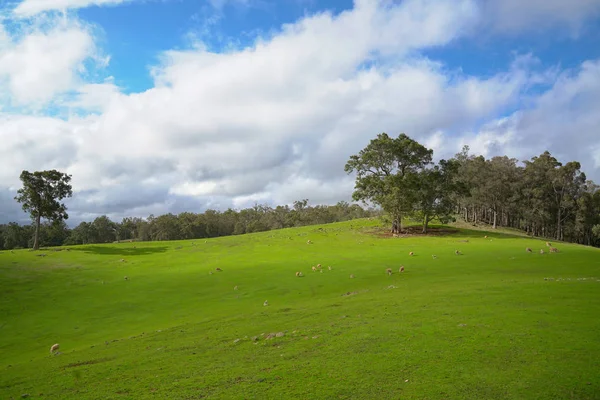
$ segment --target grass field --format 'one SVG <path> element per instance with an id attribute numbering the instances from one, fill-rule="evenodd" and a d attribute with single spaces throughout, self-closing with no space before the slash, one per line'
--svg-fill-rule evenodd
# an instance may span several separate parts
<path id="1" fill-rule="evenodd" d="M 554 242 L 560 253 L 539 254 L 546 242 L 507 234 L 463 230 L 450 234 L 393 238 L 381 234 L 378 221 L 365 220 L 205 240 L 75 246 L 68 251 L 43 250 L 44 257 L 26 250 L 0 253 L 0 398 L 97 399 L 600 399 L 600 249 Z M 50 345 L 60 342 L 60 355 L 50 355 Z M 322 264 L 323 272 L 311 272 L 311 265 Z M 267 339 L 271 332 L 284 335 Z"/>

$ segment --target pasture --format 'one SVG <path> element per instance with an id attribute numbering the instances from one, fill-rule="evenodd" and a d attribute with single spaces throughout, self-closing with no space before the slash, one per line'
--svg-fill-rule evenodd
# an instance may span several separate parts
<path id="1" fill-rule="evenodd" d="M 204 240 L 76 246 L 32 252 L 25 250 L 0 252 L 0 399 L 208 399 L 600 399 L 600 250 L 571 244 L 551 242 L 560 252 L 549 254 L 545 241 L 503 233 L 462 230 L 435 235 L 393 238 L 383 234 L 378 220 L 363 220 Z M 49 347 L 59 342 L 59 354 L 51 356 Z M 320 263 L 323 272 L 310 269 Z"/>

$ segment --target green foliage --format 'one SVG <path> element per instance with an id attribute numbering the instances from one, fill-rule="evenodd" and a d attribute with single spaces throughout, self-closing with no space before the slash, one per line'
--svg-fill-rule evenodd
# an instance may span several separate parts
<path id="1" fill-rule="evenodd" d="M 400 134 L 397 138 L 393 139 L 385 133 L 381 133 L 356 155 L 352 155 L 345 166 L 346 173 L 356 172 L 355 189 L 353 193 L 353 200 L 366 202 L 370 201 L 380 206 L 393 217 L 393 222 L 392 232 L 396 233 L 401 230 L 401 221 L 404 214 L 411 213 L 414 209 L 416 190 L 415 183 L 419 181 L 415 176 L 431 163 L 433 151 L 428 149 L 404 134 Z"/>
<path id="2" fill-rule="evenodd" d="M 196 241 L 106 244 L 69 247 L 70 251 L 45 251 L 45 258 L 27 251 L 0 252 L 0 295 L 1 397 L 18 399 L 29 393 L 30 398 L 75 399 L 238 399 L 396 399 L 595 399 L 600 387 L 600 321 L 598 249 L 559 243 L 560 253 L 539 255 L 539 248 L 546 248 L 544 240 L 477 231 L 463 231 L 442 236 L 386 238 L 376 221 L 355 221 Z M 60 355 L 50 356 L 49 348 L 60 342 Z M 321 262 L 324 273 L 313 273 L 310 267 Z M 269 332 L 285 332 L 284 336 L 266 340 Z M 305 276 L 297 279 L 294 272 L 303 271 Z M 387 276 L 385 268 L 392 268 L 393 276 Z"/>
<path id="3" fill-rule="evenodd" d="M 71 176 L 67 175 L 56 170 L 37 171 L 32 173 L 24 170 L 20 176 L 23 186 L 22 188 L 18 190 L 15 199 L 21 204 L 24 211 L 29 213 L 36 224 L 35 238 L 33 248 L 38 250 L 39 246 L 38 237 L 42 217 L 51 221 L 60 221 L 68 218 L 65 204 L 59 202 L 64 198 L 72 196 L 72 188 L 70 184 Z"/>

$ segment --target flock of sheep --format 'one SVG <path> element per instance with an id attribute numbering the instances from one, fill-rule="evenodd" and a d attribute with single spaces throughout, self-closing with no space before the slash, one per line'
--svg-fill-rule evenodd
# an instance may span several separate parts
<path id="1" fill-rule="evenodd" d="M 546 245 L 549 249 L 549 253 L 558 253 L 558 249 L 552 246 L 551 242 L 546 242 Z M 57 344 L 52 345 L 50 351 L 51 354 L 58 354 L 59 346 L 58 342 Z M 312 266 L 311 268 L 313 272 L 323 272 L 322 266 L 320 263 L 315 266 Z M 393 273 L 391 268 L 387 268 L 386 273 L 389 277 Z M 302 272 L 299 271 L 295 273 L 295 277 L 302 277 L 304 276 Z M 405 267 L 403 265 L 399 267 L 399 272 L 401 273 L 405 271 Z M 458 250 L 454 250 L 456 255 L 462 255 L 463 253 Z M 532 249 L 527 246 L 526 252 L 532 253 Z M 221 273 L 222 269 L 218 267 L 214 270 Z M 263 306 L 268 306 L 268 301 L 264 300 Z M 349 278 L 351 279 L 355 278 L 354 274 L 350 274 Z M 308 240 L 306 244 L 313 244 L 312 240 Z M 540 255 L 545 253 L 543 249 L 540 249 Z M 409 256 L 414 256 L 414 252 L 409 252 Z M 238 291 L 238 285 L 234 286 L 234 290 Z M 437 259 L 437 255 L 432 255 L 432 258 Z M 328 265 L 328 270 L 331 271 L 332 267 Z M 211 276 L 213 273 L 211 270 L 209 273 Z M 126 275 L 125 280 L 129 279 Z M 487 234 L 484 238 L 488 238 Z"/>

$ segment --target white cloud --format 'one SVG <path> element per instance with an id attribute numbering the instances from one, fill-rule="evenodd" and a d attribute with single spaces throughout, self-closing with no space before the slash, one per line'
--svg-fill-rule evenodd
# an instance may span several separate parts
<path id="1" fill-rule="evenodd" d="M 30 17 L 37 14 L 48 11 L 57 10 L 64 11 L 68 9 L 72 9 L 83 8 L 91 6 L 112 5 L 119 4 L 130 0 L 23 0 L 14 10 L 14 14 L 21 17 Z"/>
<path id="2" fill-rule="evenodd" d="M 542 145 L 559 149 L 572 158 L 580 155 L 590 161 L 590 148 L 575 140 L 566 141 L 559 135 L 573 127 L 589 132 L 600 123 L 595 116 L 599 97 L 598 63 L 585 63 L 581 71 L 560 75 L 531 73 L 531 56 L 519 57 L 503 72 L 487 78 L 469 77 L 417 56 L 420 49 L 445 45 L 471 30 L 479 12 L 474 1 L 406 1 L 398 3 L 359 0 L 353 10 L 334 16 L 328 13 L 307 17 L 258 42 L 254 46 L 218 54 L 210 52 L 200 43 L 186 51 L 164 52 L 161 63 L 154 68 L 155 87 L 142 93 L 122 94 L 110 80 L 100 84 L 73 86 L 76 95 L 65 102 L 71 106 L 99 111 L 99 115 L 67 119 L 23 117 L 0 118 L 0 139 L 5 145 L 0 151 L 4 167 L 0 172 L 0 187 L 16 187 L 20 170 L 57 167 L 73 174 L 75 194 L 69 209 L 80 216 L 107 213 L 112 216 L 201 210 L 207 207 L 239 207 L 263 200 L 276 205 L 307 197 L 313 204 L 349 200 L 354 180 L 343 171 L 347 158 L 365 146 L 375 135 L 384 131 L 394 136 L 402 132 L 436 149 L 436 155 L 451 156 L 465 143 L 486 154 L 505 151 L 512 156 L 533 156 Z M 550 82 L 553 89 L 534 100 L 534 107 L 498 120 L 497 115 L 521 105 L 523 92 L 538 83 Z M 580 134 L 593 142 L 592 133 Z"/>
<path id="3" fill-rule="evenodd" d="M 14 106 L 39 106 L 49 102 L 58 94 L 71 90 L 80 84 L 79 77 L 86 69 L 84 64 L 86 60 L 99 61 L 100 66 L 107 60 L 100 58 L 90 31 L 75 21 L 61 19 L 50 22 L 50 29 L 37 26 L 28 27 L 24 33 L 13 36 L 9 35 L 4 29 L 0 29 L 0 89 L 4 90 L 5 95 L 4 102 L 9 102 Z"/>

